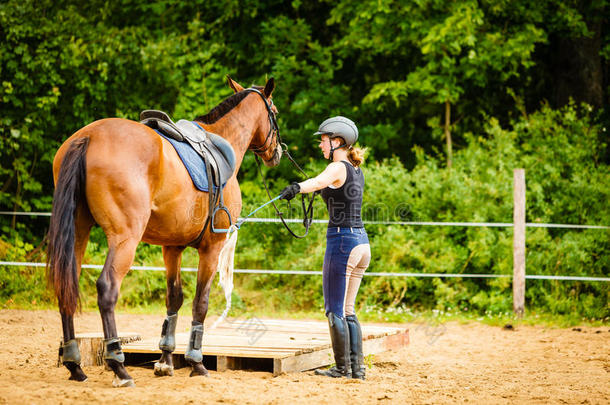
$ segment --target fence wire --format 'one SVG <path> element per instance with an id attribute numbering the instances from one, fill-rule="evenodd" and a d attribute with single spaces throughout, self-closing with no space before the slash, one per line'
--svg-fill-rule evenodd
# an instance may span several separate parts
<path id="1" fill-rule="evenodd" d="M 363 276 L 382 277 L 415 277 L 438 278 L 512 278 L 511 274 L 472 274 L 450 273 L 419 273 L 397 272 L 365 272 Z M 294 270 L 249 269 L 235 269 L 233 273 L 258 274 L 280 274 L 318 276 L 322 275 L 322 271 Z M 543 275 L 531 275 L 526 274 L 525 279 L 557 280 L 568 281 L 581 281 L 610 282 L 610 278 L 581 276 Z M 0 266 L 42 267 L 46 267 L 46 263 L 0 261 Z M 133 266 L 129 269 L 139 271 L 165 271 L 165 267 L 149 266 Z M 102 269 L 104 265 L 83 264 L 81 268 Z M 197 268 L 187 267 L 181 267 L 181 272 L 197 272 Z"/>
<path id="2" fill-rule="evenodd" d="M 513 223 L 491 222 L 436 222 L 414 221 L 365 221 L 362 222 L 366 224 L 414 226 L 452 226 L 475 227 L 513 227 Z M 560 224 L 526 223 L 526 227 L 541 228 L 555 228 L 578 229 L 610 229 L 610 226 L 595 225 Z M 24 212 L 0 211 L 0 215 L 29 216 L 45 216 L 50 217 L 52 213 L 46 212 Z M 281 223 L 280 218 L 249 218 L 247 222 L 262 223 Z M 297 223 L 302 223 L 303 219 L 285 219 L 284 222 Z M 327 224 L 328 220 L 315 219 L 312 223 L 321 224 Z M 238 222 L 244 219 L 238 218 Z"/>

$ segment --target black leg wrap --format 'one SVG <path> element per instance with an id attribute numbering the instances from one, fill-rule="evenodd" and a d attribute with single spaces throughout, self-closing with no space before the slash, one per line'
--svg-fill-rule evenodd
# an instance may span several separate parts
<path id="1" fill-rule="evenodd" d="M 81 357 L 77 342 L 74 338 L 68 341 L 60 344 L 59 353 L 59 359 L 60 363 L 64 365 L 70 372 L 69 380 L 82 381 L 87 380 L 87 377 L 80 366 Z"/>
<path id="2" fill-rule="evenodd" d="M 327 314 L 333 351 L 336 365 L 328 370 L 316 370 L 316 375 L 323 375 L 336 378 L 341 377 L 351 377 L 350 356 L 350 339 L 347 322 L 345 318 L 341 318 L 331 312 Z"/>
<path id="3" fill-rule="evenodd" d="M 168 314 L 167 318 L 164 321 L 162 329 L 161 339 L 159 343 L 159 348 L 164 351 L 173 352 L 175 349 L 175 333 L 177 322 L 177 312 L 172 314 Z"/>
<path id="4" fill-rule="evenodd" d="M 125 360 L 125 356 L 121 349 L 120 341 L 119 338 L 112 338 L 108 339 L 104 339 L 104 345 L 105 349 L 104 358 L 106 360 L 113 360 L 119 363 L 123 363 Z"/>
<path id="5" fill-rule="evenodd" d="M 201 350 L 202 346 L 203 330 L 203 324 L 199 322 L 192 322 L 191 333 L 189 338 L 189 342 L 185 354 L 185 359 L 192 363 L 201 363 L 203 359 L 202 351 Z"/>
<path id="6" fill-rule="evenodd" d="M 81 356 L 79 350 L 78 345 L 75 339 L 71 339 L 60 346 L 60 355 L 62 364 L 69 363 L 73 363 L 79 366 L 81 361 Z"/>
<path id="7" fill-rule="evenodd" d="M 356 315 L 350 315 L 346 317 L 350 338 L 350 358 L 352 374 L 352 378 L 364 380 L 365 378 L 365 366 L 364 362 L 361 327 L 357 318 Z"/>

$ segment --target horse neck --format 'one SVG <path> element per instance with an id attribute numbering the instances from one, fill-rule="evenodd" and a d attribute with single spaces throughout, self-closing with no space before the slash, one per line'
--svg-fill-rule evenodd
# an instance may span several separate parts
<path id="1" fill-rule="evenodd" d="M 255 95 L 248 95 L 234 108 L 213 124 L 205 124 L 204 128 L 225 138 L 233 147 L 236 157 L 236 168 L 239 169 L 245 154 L 250 146 L 253 136 L 257 132 L 259 124 L 263 122 L 261 114 L 265 113 L 265 119 L 267 113 L 260 108 L 256 108 L 256 101 Z"/>

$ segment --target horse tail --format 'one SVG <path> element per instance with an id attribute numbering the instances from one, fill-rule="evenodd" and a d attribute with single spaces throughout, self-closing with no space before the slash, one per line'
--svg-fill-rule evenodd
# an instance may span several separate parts
<path id="1" fill-rule="evenodd" d="M 78 273 L 74 248 L 75 242 L 75 217 L 78 204 L 86 203 L 85 196 L 86 170 L 86 153 L 89 142 L 89 137 L 82 137 L 75 140 L 71 143 L 62 161 L 53 197 L 53 205 L 48 236 L 47 265 L 47 277 L 49 286 L 53 288 L 57 297 L 60 312 L 67 315 L 73 315 L 80 302 L 78 278 Z"/>

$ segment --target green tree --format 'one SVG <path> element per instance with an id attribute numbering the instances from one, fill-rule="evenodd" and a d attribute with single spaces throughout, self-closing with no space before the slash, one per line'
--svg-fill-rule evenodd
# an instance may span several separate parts
<path id="1" fill-rule="evenodd" d="M 452 1 L 425 0 L 418 2 L 386 1 L 362 1 L 355 7 L 343 2 L 333 10 L 331 22 L 344 25 L 349 27 L 341 43 L 354 45 L 358 48 L 370 50 L 377 54 L 388 55 L 401 48 L 414 50 L 410 54 L 417 58 L 417 63 L 401 72 L 396 80 L 384 80 L 374 84 L 363 102 L 376 102 L 381 98 L 390 98 L 398 106 L 406 104 L 414 93 L 423 95 L 428 102 L 444 105 L 444 117 L 443 132 L 446 142 L 447 166 L 451 168 L 452 156 L 451 123 L 451 106 L 459 102 L 467 89 L 474 88 L 484 89 L 490 81 L 507 81 L 533 65 L 532 56 L 536 44 L 546 40 L 545 32 L 530 21 L 502 25 L 494 23 L 494 19 L 508 11 L 515 4 L 502 2 Z M 440 126 L 433 119 L 432 126 Z"/>

